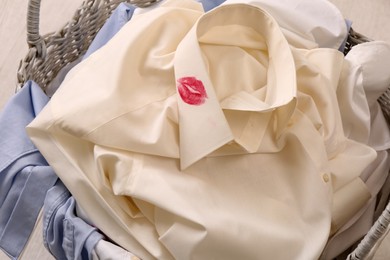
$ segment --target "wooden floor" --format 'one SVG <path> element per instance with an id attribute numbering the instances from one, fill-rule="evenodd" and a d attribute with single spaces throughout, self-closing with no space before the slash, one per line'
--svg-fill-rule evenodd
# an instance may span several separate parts
<path id="1" fill-rule="evenodd" d="M 1 45 L 0 52 L 0 111 L 5 103 L 14 92 L 16 80 L 16 74 L 19 62 L 25 55 L 27 51 L 26 36 L 26 18 L 27 4 L 28 0 L 0 0 L 0 41 Z M 373 39 L 386 41 L 390 43 L 390 0 L 329 0 L 333 3 L 340 9 L 344 17 L 353 21 L 353 28 L 357 31 Z M 81 4 L 82 0 L 68 0 L 64 1 L 54 0 L 43 0 L 41 8 L 41 26 L 40 24 L 41 34 L 54 31 L 64 25 L 65 22 L 69 20 L 76 9 Z M 38 221 L 36 231 L 31 238 L 28 246 L 23 254 L 22 259 L 28 260 L 35 259 L 43 260 L 48 259 L 53 259 L 46 251 L 42 245 L 40 222 Z M 384 241 L 378 250 L 375 256 L 374 260 L 384 260 L 390 259 L 390 234 Z M 0 251 L 0 260 L 10 259 Z"/>

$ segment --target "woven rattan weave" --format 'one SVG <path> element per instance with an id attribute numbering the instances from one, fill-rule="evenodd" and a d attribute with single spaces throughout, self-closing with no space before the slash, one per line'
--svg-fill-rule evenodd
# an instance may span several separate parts
<path id="1" fill-rule="evenodd" d="M 24 85 L 27 80 L 33 80 L 45 90 L 49 83 L 53 80 L 60 70 L 70 63 L 74 61 L 86 51 L 96 34 L 111 14 L 114 9 L 123 1 L 119 0 L 86 0 L 76 11 L 72 19 L 62 28 L 56 32 L 41 36 L 39 33 L 39 22 L 40 0 L 30 0 L 28 5 L 27 24 L 27 40 L 29 47 L 28 55 L 20 62 L 19 69 L 17 74 L 18 88 Z M 126 0 L 131 3 L 140 7 L 146 7 L 158 1 L 159 0 Z"/>

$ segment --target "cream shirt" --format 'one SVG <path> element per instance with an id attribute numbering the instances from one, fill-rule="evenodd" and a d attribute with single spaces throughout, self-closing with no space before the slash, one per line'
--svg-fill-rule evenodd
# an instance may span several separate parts
<path id="1" fill-rule="evenodd" d="M 28 127 L 29 135 L 95 225 L 116 243 L 143 259 L 315 259 L 319 257 L 328 239 L 330 232 L 334 232 L 371 197 L 359 175 L 377 156 L 373 149 L 345 137 L 338 105 L 336 91 L 344 56 L 334 49 L 301 50 L 291 47 L 273 17 L 259 7 L 243 4 L 224 5 L 204 14 L 200 5 L 190 0 L 166 1 L 160 7 L 135 17 L 106 45 L 72 70 L 48 105 Z"/>

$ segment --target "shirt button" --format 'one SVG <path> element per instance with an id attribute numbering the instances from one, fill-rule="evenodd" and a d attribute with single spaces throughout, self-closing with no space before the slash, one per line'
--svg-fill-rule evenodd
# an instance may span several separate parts
<path id="1" fill-rule="evenodd" d="M 328 183 L 330 179 L 329 175 L 325 173 L 325 174 L 322 175 L 323 181 L 327 183 Z"/>

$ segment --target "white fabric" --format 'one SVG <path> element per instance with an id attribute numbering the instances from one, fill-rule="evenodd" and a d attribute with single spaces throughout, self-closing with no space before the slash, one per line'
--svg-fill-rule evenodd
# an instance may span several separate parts
<path id="1" fill-rule="evenodd" d="M 349 247 L 366 233 L 373 223 L 373 217 L 377 195 L 385 183 L 390 167 L 390 160 L 388 152 L 390 141 L 390 132 L 387 124 L 377 100 L 382 93 L 390 86 L 390 44 L 379 41 L 375 41 L 356 45 L 345 58 L 344 67 L 337 90 L 344 131 L 347 137 L 366 144 L 372 147 L 377 151 L 378 155 L 376 159 L 360 176 L 367 186 L 370 191 L 372 199 L 353 216 L 330 240 L 323 254 L 322 259 L 332 259 Z"/>
<path id="2" fill-rule="evenodd" d="M 100 240 L 95 247 L 95 248 L 92 253 L 92 260 L 141 260 L 138 257 L 120 247 L 119 247 L 114 244 L 104 240 Z"/>
<path id="3" fill-rule="evenodd" d="M 91 221 L 116 243 L 143 259 L 259 259 L 259 253 L 266 259 L 315 259 L 319 257 L 328 239 L 330 230 L 336 233 L 368 200 L 371 195 L 360 177 L 365 168 L 376 159 L 376 151 L 345 136 L 336 92 L 343 66 L 343 55 L 335 49 L 297 49 L 290 46 L 277 23 L 268 13 L 257 7 L 243 4 L 223 5 L 204 15 L 200 4 L 189 0 L 165 1 L 160 7 L 135 17 L 106 45 L 71 71 L 48 105 L 27 129 L 30 136 L 85 211 Z"/>
<path id="4" fill-rule="evenodd" d="M 371 126 L 368 144 L 378 150 L 386 150 L 390 148 L 390 131 L 382 131 L 388 128 L 377 100 L 382 93 L 390 86 L 390 46 L 388 43 L 380 41 L 374 41 L 357 45 L 349 52 L 346 58 L 353 66 L 353 71 L 350 76 L 351 78 L 355 78 L 357 87 L 361 88 L 362 85 L 370 110 Z M 360 113 L 356 113 L 358 116 L 363 117 Z M 352 104 L 356 104 L 356 102 L 352 102 Z"/>
<path id="5" fill-rule="evenodd" d="M 223 4 L 244 3 L 259 6 L 271 14 L 276 20 L 290 44 L 298 48 L 305 48 L 310 49 L 319 47 L 322 48 L 328 48 L 339 49 L 345 40 L 348 34 L 347 27 L 343 16 L 336 6 L 327 0 L 279 0 L 275 1 L 265 0 L 228 0 Z"/>

